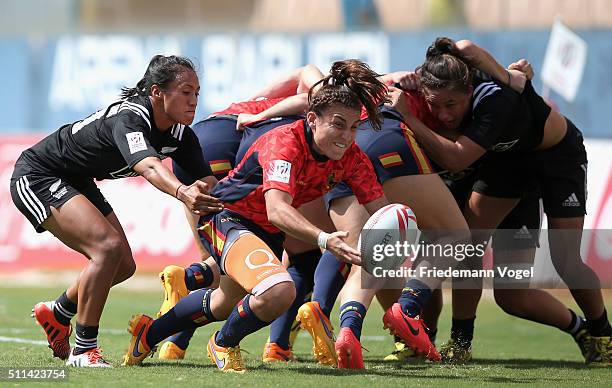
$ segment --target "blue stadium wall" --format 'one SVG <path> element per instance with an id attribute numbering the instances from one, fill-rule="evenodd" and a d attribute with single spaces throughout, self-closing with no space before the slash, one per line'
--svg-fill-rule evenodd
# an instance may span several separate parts
<path id="1" fill-rule="evenodd" d="M 66 123 L 78 120 L 116 99 L 121 86 L 133 86 L 142 75 L 151 56 L 157 53 L 185 55 L 195 60 L 200 70 L 202 90 L 197 117 L 204 117 L 213 110 L 221 108 L 232 101 L 250 97 L 257 89 L 290 69 L 308 63 L 313 63 L 326 70 L 331 62 L 345 58 L 360 58 L 368 62 L 378 72 L 413 69 L 423 60 L 426 47 L 438 36 L 471 39 L 487 49 L 504 65 L 524 56 L 534 64 L 536 75 L 541 69 L 550 31 L 516 31 L 478 32 L 462 29 L 449 29 L 407 33 L 361 32 L 357 33 L 297 35 L 285 34 L 213 34 L 202 36 L 73 35 L 53 38 L 11 39 L 0 40 L 0 49 L 3 54 L 0 64 L 1 83 L 0 98 L 0 133 L 49 132 Z M 551 97 L 561 111 L 573 120 L 588 137 L 611 138 L 612 130 L 607 116 L 612 110 L 612 30 L 576 31 L 588 44 L 587 66 L 576 99 L 571 105 L 553 92 Z M 537 90 L 542 90 L 541 78 L 537 74 L 534 81 Z"/>

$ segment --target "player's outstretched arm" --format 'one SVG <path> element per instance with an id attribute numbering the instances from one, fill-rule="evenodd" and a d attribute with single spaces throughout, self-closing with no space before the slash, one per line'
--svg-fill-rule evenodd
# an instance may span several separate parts
<path id="1" fill-rule="evenodd" d="M 433 160 L 445 169 L 453 172 L 462 171 L 483 155 L 487 151 L 467 137 L 462 135 L 455 141 L 450 140 L 438 134 L 429 128 L 411 113 L 406 102 L 404 93 L 399 89 L 390 86 L 389 91 L 389 97 L 390 101 L 387 105 L 395 109 L 401 114 L 404 121 L 413 132 L 416 139 L 419 144 L 424 147 Z"/>
<path id="2" fill-rule="evenodd" d="M 222 210 L 222 203 L 217 199 L 209 195 L 210 185 L 203 180 L 199 180 L 189 186 L 182 184 L 166 166 L 157 157 L 147 157 L 137 163 L 132 169 L 139 174 L 159 190 L 175 197 L 185 204 L 189 210 L 199 215 Z M 209 179 L 210 184 L 215 182 Z"/>
<path id="3" fill-rule="evenodd" d="M 495 58 L 487 51 L 472 41 L 464 39 L 456 42 L 456 46 L 462 56 L 471 62 L 471 64 L 480 70 L 488 74 L 498 81 L 507 85 L 519 93 L 523 91 L 526 81 L 533 77 L 533 71 L 528 67 L 517 66 L 507 69 L 497 62 Z M 531 71 L 531 77 L 529 77 L 529 71 Z"/>
<path id="4" fill-rule="evenodd" d="M 290 194 L 281 190 L 271 189 L 265 193 L 266 208 L 269 221 L 284 232 L 302 241 L 317 245 L 322 249 L 327 249 L 340 260 L 348 263 L 361 265 L 360 253 L 356 250 L 350 247 L 345 241 L 348 236 L 348 232 L 344 231 L 338 231 L 328 234 L 310 223 L 304 216 L 291 206 L 292 198 Z"/>
<path id="5" fill-rule="evenodd" d="M 271 84 L 256 92 L 254 96 L 250 99 L 255 99 L 263 97 L 271 99 L 287 97 L 302 93 L 308 92 L 313 85 L 324 77 L 322 73 L 315 65 L 309 64 L 294 70 L 283 77 L 275 81 Z"/>
<path id="6" fill-rule="evenodd" d="M 267 109 L 257 114 L 251 114 L 243 113 L 238 116 L 236 127 L 237 130 L 243 130 L 246 125 L 266 120 L 271 118 L 292 115 L 299 115 L 304 114 L 308 106 L 308 93 L 303 93 L 286 98 Z"/>

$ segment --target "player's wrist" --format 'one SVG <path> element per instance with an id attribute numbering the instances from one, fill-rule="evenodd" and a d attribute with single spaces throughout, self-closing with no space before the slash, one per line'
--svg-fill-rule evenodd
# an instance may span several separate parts
<path id="1" fill-rule="evenodd" d="M 175 192 L 175 198 L 180 199 L 179 197 L 180 191 L 181 188 L 185 186 L 186 185 L 180 184 L 179 183 L 179 187 L 178 185 Z"/>
<path id="2" fill-rule="evenodd" d="M 317 243 L 318 247 L 324 250 L 327 249 L 327 243 L 330 236 L 330 234 L 323 231 L 320 231 L 317 238 Z"/>

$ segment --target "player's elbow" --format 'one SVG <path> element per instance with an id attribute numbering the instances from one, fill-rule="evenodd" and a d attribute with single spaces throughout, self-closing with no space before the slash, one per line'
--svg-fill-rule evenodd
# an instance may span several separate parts
<path id="1" fill-rule="evenodd" d="M 469 57 L 473 55 L 478 46 L 473 42 L 471 40 L 463 39 L 455 42 L 455 44 L 460 53 L 464 56 Z"/>

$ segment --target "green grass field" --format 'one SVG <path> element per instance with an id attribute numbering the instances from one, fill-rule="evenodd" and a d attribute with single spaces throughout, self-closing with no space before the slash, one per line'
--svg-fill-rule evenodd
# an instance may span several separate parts
<path id="1" fill-rule="evenodd" d="M 209 336 L 220 324 L 210 325 L 200 329 L 192 341 L 186 359 L 180 362 L 162 362 L 155 358 L 146 360 L 142 367 L 119 367 L 120 359 L 130 339 L 125 329 L 132 313 L 140 312 L 154 314 L 159 306 L 162 291 L 133 291 L 121 289 L 112 291 L 102 321 L 99 342 L 107 358 L 118 367 L 108 370 L 70 369 L 68 382 L 56 383 L 62 386 L 155 386 L 164 387 L 174 385 L 205 386 L 278 386 L 282 387 L 321 386 L 451 386 L 499 385 L 612 386 L 612 368 L 586 368 L 578 349 L 571 338 L 558 330 L 531 323 L 505 315 L 490 299 L 484 298 L 479 308 L 474 345 L 474 362 L 464 366 L 434 365 L 423 363 L 396 365 L 384 363 L 381 359 L 390 352 L 392 345 L 391 338 L 382 330 L 381 309 L 376 304 L 368 313 L 363 334 L 364 357 L 366 361 L 366 371 L 347 371 L 321 366 L 310 360 L 310 338 L 302 333 L 296 341 L 295 350 L 298 357 L 305 361 L 287 364 L 263 365 L 260 360 L 261 352 L 269 331 L 265 329 L 246 338 L 241 347 L 250 353 L 245 355 L 249 372 L 244 375 L 226 375 L 218 372 L 206 357 L 205 345 Z M 39 341 L 44 341 L 43 333 L 30 317 L 30 310 L 37 301 L 54 299 L 62 290 L 58 288 L 0 288 L 0 367 L 61 367 L 64 363 L 51 357 L 51 351 Z M 445 308 L 441 321 L 438 344 L 448 339 L 450 314 Z M 332 313 L 333 323 L 337 326 L 337 312 Z M 2 381 L 0 386 L 8 386 L 14 382 Z M 38 343 L 16 342 L 20 340 L 33 341 Z"/>

